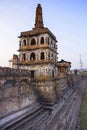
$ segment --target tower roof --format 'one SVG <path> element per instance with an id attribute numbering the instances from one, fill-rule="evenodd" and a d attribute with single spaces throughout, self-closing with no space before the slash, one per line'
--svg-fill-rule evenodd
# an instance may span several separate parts
<path id="1" fill-rule="evenodd" d="M 42 9 L 41 5 L 39 3 L 36 8 L 36 12 L 35 23 L 35 28 L 31 29 L 33 30 L 21 32 L 20 36 L 19 37 L 19 38 L 24 37 L 37 35 L 47 33 L 57 42 L 55 35 L 51 32 L 48 28 L 44 27 L 43 22 Z"/>
<path id="2" fill-rule="evenodd" d="M 42 8 L 40 4 L 38 4 L 36 8 L 36 13 L 35 24 L 35 28 L 42 28 L 43 26 L 43 19 L 42 12 Z"/>

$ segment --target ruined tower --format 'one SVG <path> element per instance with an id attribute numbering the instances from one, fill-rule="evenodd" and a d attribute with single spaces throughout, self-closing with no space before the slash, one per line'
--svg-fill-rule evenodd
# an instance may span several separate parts
<path id="1" fill-rule="evenodd" d="M 17 66 L 21 69 L 26 69 L 30 70 L 31 74 L 31 77 L 35 77 L 36 79 L 40 79 L 40 80 L 44 79 L 48 79 L 55 78 L 58 76 L 57 57 L 57 41 L 55 36 L 54 35 L 48 28 L 44 27 L 43 21 L 42 8 L 40 4 L 38 4 L 36 10 L 35 22 L 34 27 L 33 29 L 29 31 L 21 32 L 19 38 L 20 39 L 19 42 L 20 43 L 19 46 L 19 60 L 17 64 Z"/>

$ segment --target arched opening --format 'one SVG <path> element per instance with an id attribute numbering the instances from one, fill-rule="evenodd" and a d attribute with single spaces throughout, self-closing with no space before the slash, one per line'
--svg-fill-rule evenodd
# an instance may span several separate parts
<path id="1" fill-rule="evenodd" d="M 40 59 L 43 60 L 44 60 L 45 56 L 44 57 L 44 52 L 41 52 L 41 56 Z"/>
<path id="2" fill-rule="evenodd" d="M 44 44 L 44 38 L 42 36 L 41 39 L 40 43 L 43 44 Z"/>
<path id="3" fill-rule="evenodd" d="M 51 60 L 53 60 L 53 54 L 51 54 Z"/>
<path id="4" fill-rule="evenodd" d="M 25 52 L 22 56 L 22 60 L 25 61 L 26 61 L 26 56 Z"/>
<path id="5" fill-rule="evenodd" d="M 52 70 L 52 78 L 54 78 L 54 70 Z"/>
<path id="6" fill-rule="evenodd" d="M 48 53 L 48 60 L 50 60 L 50 53 Z"/>
<path id="7" fill-rule="evenodd" d="M 33 70 L 29 71 L 31 72 L 31 78 L 35 78 L 34 77 L 35 73 L 34 75 L 35 71 Z"/>
<path id="8" fill-rule="evenodd" d="M 23 45 L 26 46 L 26 40 L 23 40 Z"/>
<path id="9" fill-rule="evenodd" d="M 31 45 L 36 45 L 36 42 L 34 38 L 31 40 Z"/>
<path id="10" fill-rule="evenodd" d="M 35 53 L 32 52 L 30 56 L 30 60 L 35 60 Z"/>

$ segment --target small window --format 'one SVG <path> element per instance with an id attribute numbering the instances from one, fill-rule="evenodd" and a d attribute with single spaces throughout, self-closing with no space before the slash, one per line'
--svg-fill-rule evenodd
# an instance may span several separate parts
<path id="1" fill-rule="evenodd" d="M 35 60 L 35 53 L 32 52 L 30 56 L 30 60 Z"/>
<path id="2" fill-rule="evenodd" d="M 54 70 L 52 70 L 52 76 L 54 79 Z"/>
<path id="3" fill-rule="evenodd" d="M 31 45 L 36 45 L 36 42 L 34 38 L 31 40 Z"/>
<path id="4" fill-rule="evenodd" d="M 23 45 L 26 46 L 26 40 L 23 40 Z"/>
<path id="5" fill-rule="evenodd" d="M 31 78 L 34 78 L 34 70 L 32 70 L 31 73 Z"/>
<path id="6" fill-rule="evenodd" d="M 51 60 L 53 60 L 53 54 L 51 54 Z"/>
<path id="7" fill-rule="evenodd" d="M 41 52 L 41 58 L 39 59 L 44 60 L 44 52 Z"/>
<path id="8" fill-rule="evenodd" d="M 22 56 L 22 60 L 25 61 L 26 59 L 26 55 L 24 53 Z"/>
<path id="9" fill-rule="evenodd" d="M 44 44 L 44 39 L 45 38 L 41 37 L 41 42 L 39 43 Z"/>
<path id="10" fill-rule="evenodd" d="M 50 60 L 50 52 L 48 55 L 48 60 Z"/>

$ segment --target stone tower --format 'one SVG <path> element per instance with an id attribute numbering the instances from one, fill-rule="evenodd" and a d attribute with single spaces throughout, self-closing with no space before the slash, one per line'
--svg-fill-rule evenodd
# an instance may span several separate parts
<path id="1" fill-rule="evenodd" d="M 47 28 L 44 27 L 43 21 L 42 8 L 40 4 L 38 4 L 36 10 L 35 24 L 33 29 L 29 31 L 21 32 L 19 38 L 20 39 L 19 42 L 19 57 L 18 57 L 19 59 L 18 64 L 17 64 L 20 69 L 26 69 L 30 70 L 31 74 L 31 77 L 35 77 L 35 78 L 40 80 L 45 79 L 53 79 L 57 77 L 58 75 L 57 58 L 57 42 L 56 38 L 52 32 Z"/>

